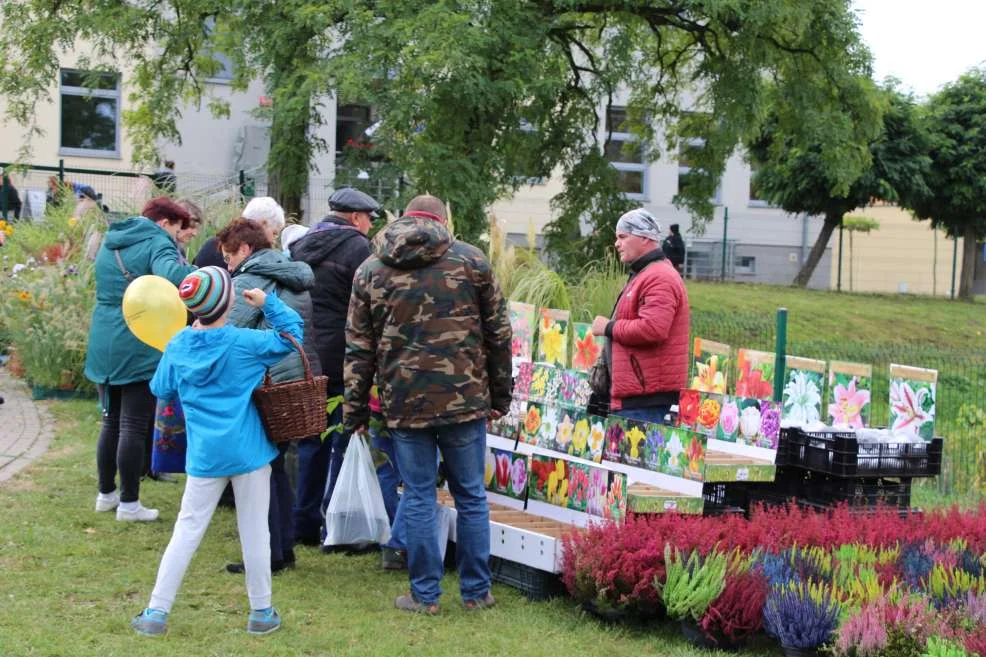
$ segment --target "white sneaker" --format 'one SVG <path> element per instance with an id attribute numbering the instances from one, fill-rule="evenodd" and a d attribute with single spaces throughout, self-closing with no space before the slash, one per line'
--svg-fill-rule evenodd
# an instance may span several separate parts
<path id="1" fill-rule="evenodd" d="M 125 510 L 122 505 L 117 507 L 116 518 L 119 521 L 126 521 L 131 522 L 136 521 L 145 522 L 157 520 L 159 514 L 158 510 L 146 508 L 136 502 L 136 509 L 129 510 Z"/>
<path id="2" fill-rule="evenodd" d="M 120 502 L 120 497 L 118 489 L 108 494 L 98 493 L 96 498 L 95 509 L 96 512 L 104 512 L 111 511 L 117 508 Z"/>

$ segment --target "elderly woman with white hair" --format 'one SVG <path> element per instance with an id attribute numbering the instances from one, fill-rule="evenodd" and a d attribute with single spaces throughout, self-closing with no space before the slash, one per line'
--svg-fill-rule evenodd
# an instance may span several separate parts
<path id="1" fill-rule="evenodd" d="M 278 236 L 285 226 L 285 217 L 283 208 L 271 197 L 257 197 L 250 200 L 241 214 L 242 217 L 260 224 L 263 228 L 271 244 L 275 243 Z M 216 237 L 211 237 L 202 245 L 195 258 L 194 263 L 197 267 L 216 266 L 227 270 L 227 268 Z"/>

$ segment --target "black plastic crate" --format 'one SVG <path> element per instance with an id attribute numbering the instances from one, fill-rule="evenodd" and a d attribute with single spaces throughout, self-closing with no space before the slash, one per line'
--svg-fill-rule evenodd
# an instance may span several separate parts
<path id="1" fill-rule="evenodd" d="M 777 461 L 781 464 L 829 474 L 839 477 L 928 477 L 937 475 L 941 473 L 943 440 L 935 437 L 930 443 L 878 443 L 860 442 L 853 433 L 833 432 L 807 432 L 793 427 L 782 432 Z"/>
<path id="2" fill-rule="evenodd" d="M 560 578 L 557 574 L 547 572 L 495 556 L 491 556 L 490 564 L 493 580 L 520 590 L 529 600 L 536 601 L 546 600 L 566 593 Z"/>
<path id="3" fill-rule="evenodd" d="M 708 513 L 710 508 L 736 508 L 744 509 L 748 508 L 749 489 L 752 484 L 719 482 L 715 483 L 706 482 L 703 486 L 703 497 L 705 504 L 705 512 Z"/>
<path id="4" fill-rule="evenodd" d="M 910 506 L 912 482 L 910 477 L 896 477 L 848 478 L 812 471 L 808 471 L 795 467 L 778 468 L 777 477 L 769 494 L 779 498 L 793 497 L 806 503 L 831 508 L 841 503 L 846 503 L 852 507 L 865 507 L 870 508 L 880 505 L 904 509 Z"/>

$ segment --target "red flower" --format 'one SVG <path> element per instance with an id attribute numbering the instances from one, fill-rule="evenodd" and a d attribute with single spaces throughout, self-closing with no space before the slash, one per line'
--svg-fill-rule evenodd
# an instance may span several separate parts
<path id="1" fill-rule="evenodd" d="M 573 367 L 577 369 L 588 370 L 596 362 L 599 352 L 599 347 L 595 341 L 591 331 L 587 331 L 583 340 L 575 339 L 575 354 L 573 360 Z"/>
<path id="2" fill-rule="evenodd" d="M 683 390 L 680 392 L 678 422 L 679 426 L 694 426 L 698 418 L 700 403 L 700 395 L 698 391 L 694 390 Z"/>
<path id="3" fill-rule="evenodd" d="M 751 371 L 751 367 L 749 361 L 743 360 L 740 364 L 740 369 L 736 389 L 736 396 L 758 399 L 769 399 L 773 397 L 773 387 L 771 382 L 762 380 L 762 373 L 759 369 Z"/>

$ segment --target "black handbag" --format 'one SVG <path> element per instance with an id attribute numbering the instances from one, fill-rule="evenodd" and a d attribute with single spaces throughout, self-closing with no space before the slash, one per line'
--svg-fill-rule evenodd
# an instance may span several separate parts
<path id="1" fill-rule="evenodd" d="M 589 372 L 589 382 L 592 392 L 586 409 L 589 413 L 605 417 L 609 413 L 611 382 L 611 372 L 608 361 L 608 343 L 602 350 Z"/>

